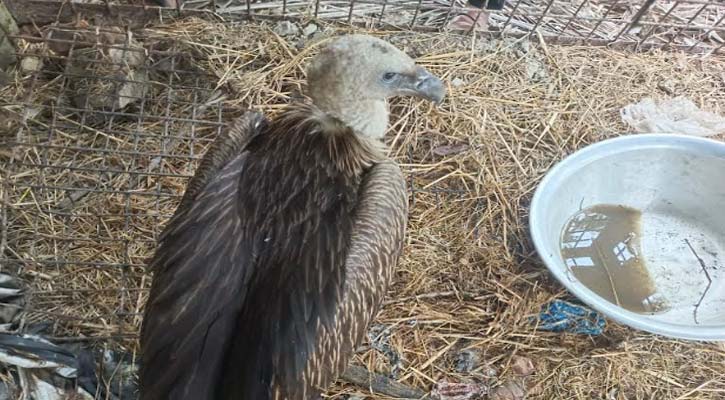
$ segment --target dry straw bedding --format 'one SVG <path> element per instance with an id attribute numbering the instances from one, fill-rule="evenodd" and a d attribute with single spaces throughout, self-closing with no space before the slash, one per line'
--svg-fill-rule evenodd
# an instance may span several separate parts
<path id="1" fill-rule="evenodd" d="M 619 108 L 647 96 L 686 95 L 709 111 L 725 112 L 725 65 L 720 59 L 700 59 L 678 53 L 625 53 L 599 48 L 532 45 L 525 41 L 476 39 L 439 34 L 375 32 L 403 48 L 449 83 L 449 98 L 439 109 L 417 100 L 394 100 L 392 124 L 388 138 L 392 154 L 401 164 L 415 190 L 406 246 L 384 308 L 376 321 L 376 328 L 388 327 L 388 355 L 366 345 L 354 360 L 380 373 L 393 373 L 403 382 L 426 390 L 442 378 L 457 380 L 483 379 L 493 372 L 501 380 L 511 375 L 511 357 L 519 354 L 533 359 L 537 372 L 529 380 L 537 399 L 720 399 L 725 397 L 725 347 L 664 339 L 609 322 L 603 335 L 595 337 L 539 331 L 529 320 L 548 301 L 569 296 L 538 261 L 527 233 L 527 207 L 538 180 L 554 163 L 586 144 L 628 132 L 619 119 Z M 52 185 L 181 194 L 186 178 L 119 173 L 105 175 L 80 171 L 24 169 L 16 164 L 12 174 L 5 174 L 5 198 L 10 204 L 9 253 L 17 258 L 134 264 L 126 268 L 104 268 L 74 264 L 51 267 L 27 262 L 21 273 L 34 287 L 32 320 L 55 320 L 55 334 L 98 336 L 137 332 L 149 278 L 142 270 L 163 222 L 172 213 L 178 198 L 97 193 L 84 196 L 73 205 L 72 212 L 82 216 L 61 218 L 42 211 L 67 197 L 65 190 L 21 190 L 15 185 L 24 182 Z M 316 39 L 284 38 L 274 33 L 274 24 L 221 24 L 189 18 L 149 28 L 137 38 L 142 44 L 162 43 L 171 51 L 186 52 L 183 68 L 209 72 L 209 79 L 177 74 L 174 83 L 190 82 L 210 89 L 202 93 L 159 85 L 146 92 L 145 113 L 178 116 L 193 114 L 201 119 L 229 121 L 248 105 L 273 114 L 302 91 L 303 68 L 317 41 L 344 29 L 322 25 Z M 125 150 L 156 154 L 162 145 L 167 153 L 192 157 L 167 159 L 156 168 L 162 173 L 191 175 L 197 159 L 218 131 L 217 126 L 200 124 L 191 132 L 187 123 L 147 119 L 117 119 L 114 134 L 87 125 L 69 112 L 66 117 L 77 130 L 54 135 L 50 141 L 60 147 L 16 149 L 15 160 L 93 166 L 123 171 L 149 170 L 153 155 L 131 156 Z M 56 97 L 64 83 L 57 78 L 40 77 L 28 102 L 41 105 Z M 473 372 L 455 373 L 454 355 L 466 347 L 481 352 L 483 361 Z M 24 138 L 34 143 L 47 138 L 48 122 L 41 111 L 31 122 Z M 30 78 L 19 76 L 1 94 L 19 102 Z M 214 88 L 228 94 L 222 103 L 192 111 L 190 102 L 203 103 Z M 63 146 L 112 148 L 105 157 L 66 150 Z M 363 390 L 342 383 L 329 391 L 332 397 Z M 169 74 L 149 73 L 150 82 L 162 82 Z M 160 135 L 183 136 L 175 142 L 161 142 Z M 134 340 L 118 342 L 133 351 Z M 8 162 L 9 153 L 3 149 L 2 162 Z M 16 135 L 15 125 L 4 134 Z M 130 210 L 134 217 L 117 217 Z M 67 242 L 62 237 L 84 238 Z M 123 240 L 103 241 L 101 236 Z"/>

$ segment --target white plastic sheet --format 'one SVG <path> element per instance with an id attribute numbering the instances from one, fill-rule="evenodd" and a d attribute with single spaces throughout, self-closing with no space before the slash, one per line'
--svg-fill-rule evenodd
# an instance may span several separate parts
<path id="1" fill-rule="evenodd" d="M 637 132 L 644 133 L 673 133 L 704 137 L 716 135 L 725 134 L 725 118 L 713 113 L 701 110 L 690 100 L 681 96 L 657 102 L 650 98 L 645 98 L 637 103 L 627 105 L 620 110 L 622 120 Z"/>

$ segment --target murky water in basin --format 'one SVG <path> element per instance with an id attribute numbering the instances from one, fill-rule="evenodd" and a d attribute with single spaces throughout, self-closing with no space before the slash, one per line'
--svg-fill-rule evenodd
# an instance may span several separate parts
<path id="1" fill-rule="evenodd" d="M 648 271 L 641 249 L 641 213 L 635 209 L 618 205 L 597 205 L 578 212 L 568 222 L 562 234 L 560 248 L 562 256 L 575 277 L 590 289 L 610 302 L 637 313 L 657 313 L 666 311 L 669 307 L 666 299 L 659 294 L 655 284 Z"/>

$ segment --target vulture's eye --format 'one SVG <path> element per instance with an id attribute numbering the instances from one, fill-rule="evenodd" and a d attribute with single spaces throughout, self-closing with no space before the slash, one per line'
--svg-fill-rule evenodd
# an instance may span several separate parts
<path id="1" fill-rule="evenodd" d="M 386 72 L 388 73 L 384 73 L 382 77 L 383 82 L 387 83 L 391 83 L 395 78 L 397 74 L 396 74 L 392 72 Z"/>

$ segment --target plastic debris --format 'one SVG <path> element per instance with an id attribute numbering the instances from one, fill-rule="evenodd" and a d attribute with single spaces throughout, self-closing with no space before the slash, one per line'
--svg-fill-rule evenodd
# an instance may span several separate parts
<path id="1" fill-rule="evenodd" d="M 676 80 L 672 79 L 668 79 L 666 80 L 660 81 L 657 85 L 659 89 L 660 89 L 669 95 L 674 95 L 677 93 L 677 89 L 679 82 Z"/>
<path id="2" fill-rule="evenodd" d="M 520 380 L 514 380 L 506 381 L 500 385 L 492 388 L 488 385 L 480 383 L 468 383 L 464 382 L 458 383 L 441 380 L 435 384 L 433 389 L 430 394 L 433 400 L 473 400 L 485 398 L 491 400 L 522 400 L 526 398 L 528 392 L 525 383 Z"/>
<path id="3" fill-rule="evenodd" d="M 565 331 L 578 334 L 597 335 L 601 334 L 606 324 L 605 320 L 600 314 L 585 307 L 560 300 L 555 300 L 543 307 L 541 312 L 538 317 L 539 325 L 539 329 L 548 331 L 561 332 Z"/>
<path id="4" fill-rule="evenodd" d="M 82 366 L 75 354 L 67 349 L 56 345 L 36 335 L 14 335 L 1 333 L 0 338 L 0 363 L 6 367 L 11 366 L 16 370 L 19 378 L 17 385 L 21 387 L 23 392 L 29 394 L 34 400 L 62 400 L 70 398 L 86 400 L 93 400 L 91 393 L 96 392 L 86 390 L 85 385 L 78 385 L 79 381 L 87 381 L 91 377 L 81 376 L 80 371 Z"/>
<path id="5" fill-rule="evenodd" d="M 339 378 L 342 380 L 362 388 L 366 388 L 371 392 L 395 398 L 416 399 L 422 398 L 425 394 L 422 390 L 396 381 L 383 375 L 373 372 L 362 366 L 350 364 L 345 370 Z"/>
<path id="6" fill-rule="evenodd" d="M 138 364 L 133 362 L 134 358 L 132 353 L 113 351 L 107 349 L 103 351 L 100 363 L 101 370 L 99 375 L 111 393 L 119 399 L 131 399 L 135 398 L 138 391 L 138 380 L 135 378 L 138 373 Z"/>
<path id="7" fill-rule="evenodd" d="M 472 371 L 477 368 L 481 363 L 482 359 L 481 355 L 479 351 L 474 349 L 464 349 L 455 355 L 454 363 L 454 367 L 457 372 L 462 373 L 467 373 Z"/>
<path id="8" fill-rule="evenodd" d="M 455 87 L 459 87 L 465 85 L 466 83 L 463 79 L 456 77 L 451 82 L 451 84 Z"/>
<path id="9" fill-rule="evenodd" d="M 390 376 L 395 379 L 399 378 L 400 371 L 404 369 L 403 361 L 400 355 L 390 344 L 391 331 L 392 327 L 383 325 L 374 325 L 369 330 L 367 336 L 372 348 L 386 356 L 391 366 Z"/>
<path id="10" fill-rule="evenodd" d="M 45 49 L 45 43 L 34 43 L 29 45 L 25 55 L 22 59 L 20 63 L 20 70 L 24 73 L 33 73 L 41 71 L 44 65 L 43 60 L 41 55 Z"/>
<path id="11" fill-rule="evenodd" d="M 7 274 L 0 273 L 0 332 L 6 332 L 11 331 L 21 318 L 25 305 L 24 289 L 19 280 Z"/>
<path id="12" fill-rule="evenodd" d="M 26 382 L 27 391 L 32 399 L 37 400 L 64 400 L 68 399 L 81 400 L 94 400 L 93 396 L 79 387 L 74 387 L 69 384 L 64 384 L 53 378 L 46 373 L 41 372 L 39 373 L 28 374 Z M 22 371 L 26 373 L 29 371 Z"/>
<path id="13" fill-rule="evenodd" d="M 431 398 L 435 400 L 469 400 L 478 399 L 489 392 L 489 388 L 486 384 L 472 383 L 457 383 L 445 381 L 444 380 L 436 383 L 431 393 Z"/>
<path id="14" fill-rule="evenodd" d="M 308 37 L 312 35 L 316 32 L 318 31 L 318 27 L 316 24 L 312 23 L 309 24 L 303 28 L 303 34 Z"/>
<path id="15" fill-rule="evenodd" d="M 77 362 L 73 354 L 35 335 L 25 335 L 19 336 L 8 334 L 0 334 L 0 363 L 7 365 L 13 365 L 27 369 L 52 369 L 57 374 L 67 378 L 76 378 Z"/>
<path id="16" fill-rule="evenodd" d="M 515 381 L 508 381 L 499 386 L 493 388 L 490 392 L 488 399 L 493 400 L 522 400 L 526 398 L 527 392 L 526 388 L 523 382 Z"/>
<path id="17" fill-rule="evenodd" d="M 535 371 L 535 367 L 531 359 L 521 356 L 514 356 L 512 360 L 512 371 L 517 375 L 522 377 L 532 375 Z"/>
<path id="18" fill-rule="evenodd" d="M 725 118 L 710 112 L 701 110 L 690 100 L 682 96 L 656 102 L 651 98 L 644 98 L 640 102 L 627 105 L 620 110 L 620 114 L 623 121 L 637 132 L 642 133 L 672 133 L 706 137 L 725 133 Z"/>
<path id="19" fill-rule="evenodd" d="M 280 36 L 291 36 L 296 35 L 300 32 L 298 26 L 293 23 L 289 21 L 281 21 L 274 27 L 274 32 Z"/>

